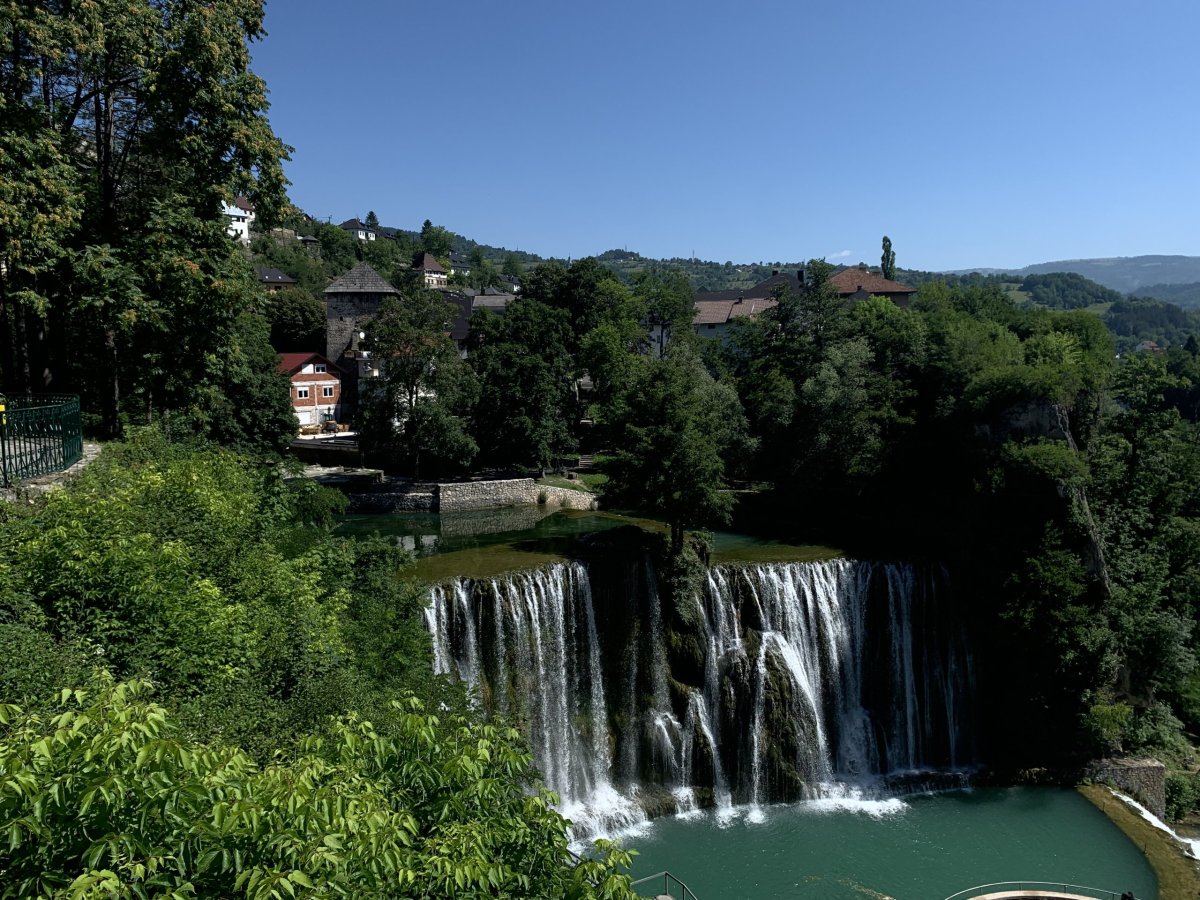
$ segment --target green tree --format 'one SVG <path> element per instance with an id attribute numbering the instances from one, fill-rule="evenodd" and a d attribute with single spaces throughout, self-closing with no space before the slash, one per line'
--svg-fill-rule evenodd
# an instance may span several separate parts
<path id="1" fill-rule="evenodd" d="M 405 463 L 419 476 L 423 459 L 428 458 L 444 466 L 459 467 L 469 464 L 478 448 L 466 431 L 464 417 L 478 392 L 472 372 L 462 360 L 449 332 L 455 310 L 438 292 L 419 289 L 405 295 L 386 299 L 375 317 L 366 325 L 363 346 L 379 362 L 381 377 L 361 386 L 361 416 L 364 445 L 371 449 L 389 453 Z"/>
<path id="2" fill-rule="evenodd" d="M 892 243 L 889 237 L 885 235 L 882 240 L 881 274 L 885 279 L 894 280 L 895 276 L 895 253 L 892 247 Z"/>
<path id="3" fill-rule="evenodd" d="M 725 482 L 726 456 L 749 449 L 744 415 L 733 387 L 713 380 L 694 349 L 682 341 L 671 345 L 663 359 L 643 359 L 640 373 L 635 376 L 616 417 L 620 429 L 610 473 L 612 494 L 643 509 L 664 516 L 670 527 L 672 552 L 682 552 L 685 529 L 727 521 L 734 502 Z"/>
<path id="4" fill-rule="evenodd" d="M 527 791 L 535 775 L 515 731 L 432 716 L 412 697 L 393 703 L 391 734 L 354 715 L 335 723 L 328 738 L 308 738 L 296 760 L 259 766 L 238 749 L 189 740 L 167 709 L 153 702 L 147 681 L 118 682 L 100 677 L 84 688 L 64 687 L 47 715 L 0 705 L 0 767 L 7 776 L 0 790 L 0 822 L 9 838 L 0 854 L 1 896 L 216 896 L 257 898 L 354 896 L 363 898 L 508 897 L 636 900 L 626 875 L 631 856 L 602 843 L 594 860 L 578 865 L 568 850 L 567 822 L 551 808 L 546 790 Z"/>
<path id="5" fill-rule="evenodd" d="M 270 342 L 278 352 L 297 351 L 321 351 L 325 345 L 326 314 L 323 305 L 308 291 L 297 286 L 287 286 L 269 295 L 267 299 L 267 317 L 270 324 Z"/>
<path id="6" fill-rule="evenodd" d="M 453 245 L 453 235 L 448 230 L 441 226 L 435 226 L 430 220 L 426 219 L 423 224 L 419 237 L 421 248 L 432 255 L 445 265 Z"/>
<path id="7" fill-rule="evenodd" d="M 505 255 L 502 265 L 501 274 L 520 279 L 524 273 L 524 267 L 516 254 L 511 252 Z"/>
<path id="8" fill-rule="evenodd" d="M 262 35 L 262 3 L 231 0 L 200 6 L 186 0 L 105 0 L 88 4 L 10 4 L 4 31 L 5 68 L 0 84 L 5 121 L 18 127 L 4 157 L 10 171 L 20 159 L 46 165 L 45 176 L 34 188 L 42 209 L 61 199 L 62 207 L 31 236 L 35 239 L 12 259 L 20 312 L 13 324 L 14 358 L 38 358 L 37 370 L 58 389 L 81 389 L 87 402 L 103 411 L 108 432 L 116 433 L 121 415 L 180 402 L 170 381 L 207 385 L 206 352 L 177 347 L 170 365 L 141 365 L 149 344 L 154 355 L 165 334 L 204 346 L 205 334 L 223 333 L 250 301 L 247 293 L 228 305 L 229 282 L 252 292 L 253 284 L 238 277 L 226 283 L 229 265 L 217 242 L 228 244 L 220 203 L 238 194 L 249 195 L 263 224 L 271 224 L 285 202 L 281 161 L 288 152 L 267 124 L 265 84 L 251 72 L 248 42 Z M 56 324 L 37 348 L 27 338 L 31 313 Z M 179 273 L 185 262 L 195 267 L 194 277 L 162 278 L 165 268 Z M 141 306 L 145 283 L 154 283 L 152 311 Z M 208 297 L 191 289 L 196 280 L 206 280 Z M 5 377 L 21 379 L 24 371 L 9 371 Z M 60 260 L 52 275 L 45 262 Z"/>
<path id="9" fill-rule="evenodd" d="M 355 238 L 339 227 L 329 224 L 323 224 L 318 227 L 316 235 L 320 243 L 322 261 L 327 276 L 334 277 L 341 275 L 350 270 L 357 262 Z"/>
<path id="10" fill-rule="evenodd" d="M 651 320 L 665 325 L 673 332 L 682 333 L 690 329 L 695 307 L 695 293 L 685 275 L 677 271 L 657 271 L 649 270 L 634 277 L 633 291 L 641 300 Z"/>
<path id="11" fill-rule="evenodd" d="M 28 699 L 73 671 L 85 673 L 100 664 L 122 677 L 151 676 L 194 734 L 234 742 L 259 759 L 268 759 L 304 734 L 321 728 L 326 717 L 354 710 L 382 722 L 389 697 L 410 689 L 440 707 L 462 708 L 461 696 L 451 686 L 430 678 L 431 649 L 421 618 L 428 590 L 408 577 L 411 556 L 384 540 L 344 540 L 325 531 L 345 499 L 305 479 L 283 480 L 277 463 L 207 447 L 167 443 L 156 429 L 139 429 L 130 443 L 110 445 L 71 485 L 25 515 L 0 522 L 0 554 L 5 561 L 0 582 L 0 674 L 0 697 Z"/>
<path id="12" fill-rule="evenodd" d="M 270 342 L 270 326 L 263 316 L 254 312 L 243 312 L 216 336 L 217 353 L 210 363 L 215 371 L 203 393 L 196 396 L 188 412 L 189 426 L 200 434 L 229 447 L 252 452 L 283 453 L 295 435 L 296 420 L 290 399 L 290 382 L 277 368 L 277 352 Z"/>
<path id="13" fill-rule="evenodd" d="M 365 222 L 366 225 L 371 228 L 378 228 L 380 224 L 379 220 L 374 210 L 368 212 Z"/>
<path id="14" fill-rule="evenodd" d="M 493 465 L 532 467 L 546 470 L 573 445 L 572 426 L 576 418 L 574 363 L 568 348 L 572 335 L 566 311 L 523 297 L 512 303 L 502 317 L 483 310 L 472 317 L 472 344 L 468 359 L 480 383 L 480 397 L 473 415 L 473 433 L 479 445 L 482 459 Z"/>

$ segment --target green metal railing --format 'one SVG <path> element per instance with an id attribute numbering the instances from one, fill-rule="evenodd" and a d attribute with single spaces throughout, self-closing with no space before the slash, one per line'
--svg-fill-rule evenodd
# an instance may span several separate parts
<path id="1" fill-rule="evenodd" d="M 1116 892 L 1096 888 L 1055 882 L 1021 881 L 984 884 L 955 893 L 945 900 L 966 900 L 984 895 L 998 894 L 1019 897 L 1023 891 L 1038 891 L 1050 896 L 1057 894 L 1091 898 L 1095 900 L 1139 900 L 1130 892 Z"/>
<path id="2" fill-rule="evenodd" d="M 656 893 L 655 897 L 668 897 L 677 900 L 697 900 L 696 895 L 682 882 L 669 872 L 665 871 L 633 881 L 631 886 L 635 888 L 640 896 L 644 896 L 646 890 L 657 890 L 657 886 L 661 884 L 662 890 Z"/>
<path id="3" fill-rule="evenodd" d="M 0 394 L 0 486 L 10 487 L 22 480 L 65 470 L 82 458 L 83 447 L 79 398 L 74 395 L 33 395 L 4 397 Z"/>

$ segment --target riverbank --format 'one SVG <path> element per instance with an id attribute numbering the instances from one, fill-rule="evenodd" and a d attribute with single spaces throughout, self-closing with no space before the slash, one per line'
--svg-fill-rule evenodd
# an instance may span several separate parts
<path id="1" fill-rule="evenodd" d="M 1140 848 L 1155 871 L 1159 887 L 1158 900 L 1194 900 L 1200 896 L 1200 864 L 1185 855 L 1180 845 L 1167 834 L 1157 828 L 1101 785 L 1082 785 L 1077 790 L 1096 806 Z"/>

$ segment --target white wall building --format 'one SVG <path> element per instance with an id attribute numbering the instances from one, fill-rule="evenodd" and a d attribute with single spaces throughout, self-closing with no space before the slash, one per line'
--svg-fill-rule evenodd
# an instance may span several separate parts
<path id="1" fill-rule="evenodd" d="M 233 203 L 223 203 L 223 213 L 228 219 L 227 232 L 245 246 L 250 244 L 250 226 L 255 217 L 254 207 L 246 198 L 239 196 L 234 199 Z"/>

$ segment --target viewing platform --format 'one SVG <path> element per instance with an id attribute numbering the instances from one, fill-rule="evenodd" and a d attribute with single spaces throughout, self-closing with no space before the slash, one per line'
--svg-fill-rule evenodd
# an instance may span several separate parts
<path id="1" fill-rule="evenodd" d="M 963 890 L 950 896 L 945 900 L 1142 900 L 1130 892 L 1120 892 L 1077 885 L 1048 882 L 1021 881 L 985 884 Z"/>
<path id="2" fill-rule="evenodd" d="M 32 395 L 8 396 L 0 395 L 0 488 L 8 488 L 30 479 L 64 471 L 83 458 L 83 445 L 79 398 L 74 395 Z"/>

